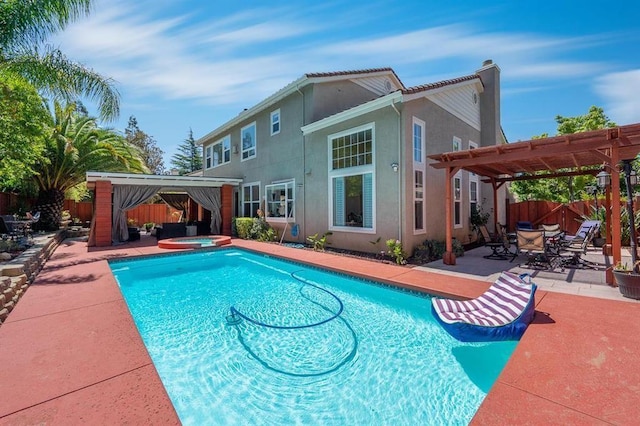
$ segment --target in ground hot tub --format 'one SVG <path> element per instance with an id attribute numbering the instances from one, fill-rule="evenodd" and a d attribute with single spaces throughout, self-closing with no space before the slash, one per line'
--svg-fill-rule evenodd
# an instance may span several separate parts
<path id="1" fill-rule="evenodd" d="M 227 236 L 216 235 L 212 236 L 207 236 L 187 237 L 173 238 L 161 240 L 158 241 L 158 247 L 166 249 L 192 249 L 205 248 L 226 245 L 231 243 L 231 237 Z"/>

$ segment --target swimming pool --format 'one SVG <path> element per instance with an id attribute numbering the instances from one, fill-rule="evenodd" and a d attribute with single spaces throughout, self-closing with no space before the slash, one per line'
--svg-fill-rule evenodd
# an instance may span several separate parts
<path id="1" fill-rule="evenodd" d="M 511 354 L 517 342 L 466 344 L 451 338 L 432 317 L 429 297 L 416 294 L 236 249 L 223 249 L 134 260 L 112 261 L 110 265 L 156 368 L 183 424 L 390 424 L 468 424 Z M 250 320 L 231 316 L 233 308 Z"/>

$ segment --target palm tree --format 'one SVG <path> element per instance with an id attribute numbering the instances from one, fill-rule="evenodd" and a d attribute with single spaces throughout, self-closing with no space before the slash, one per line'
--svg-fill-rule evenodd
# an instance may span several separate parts
<path id="1" fill-rule="evenodd" d="M 2 0 L 0 4 L 0 74 L 17 75 L 25 79 L 39 89 L 55 98 L 69 101 L 81 96 L 97 101 L 101 118 L 107 120 L 117 118 L 119 111 L 119 93 L 115 88 L 113 80 L 104 77 L 84 65 L 69 60 L 57 49 L 43 45 L 49 36 L 64 29 L 69 23 L 82 16 L 88 15 L 93 0 Z"/>
<path id="2" fill-rule="evenodd" d="M 141 158 L 140 151 L 132 145 L 121 135 L 112 130 L 97 128 L 96 118 L 77 114 L 75 104 L 70 104 L 65 107 L 61 106 L 58 102 L 54 102 L 54 113 L 50 130 L 45 139 L 44 161 L 36 166 L 34 179 L 38 189 L 38 197 L 33 210 L 41 212 L 40 220 L 37 225 L 38 229 L 49 230 L 58 229 L 66 191 L 85 181 L 87 171 L 96 170 L 105 171 L 143 173 L 148 172 Z"/>

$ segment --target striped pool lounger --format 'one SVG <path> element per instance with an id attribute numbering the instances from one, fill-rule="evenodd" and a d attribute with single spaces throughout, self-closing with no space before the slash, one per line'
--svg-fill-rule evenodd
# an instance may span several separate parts
<path id="1" fill-rule="evenodd" d="M 518 340 L 522 335 L 533 318 L 534 313 L 536 284 L 524 282 L 524 276 L 519 276 L 505 271 L 488 290 L 476 299 L 462 301 L 440 298 L 432 298 L 432 309 L 437 319 L 450 334 L 462 341 Z"/>

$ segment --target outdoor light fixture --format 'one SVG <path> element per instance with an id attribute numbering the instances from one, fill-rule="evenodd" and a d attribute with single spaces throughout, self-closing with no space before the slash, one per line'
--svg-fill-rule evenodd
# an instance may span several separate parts
<path id="1" fill-rule="evenodd" d="M 633 198 L 633 187 L 638 184 L 638 176 L 632 166 L 632 159 L 626 159 L 621 161 L 621 162 L 617 169 L 624 172 L 625 179 L 627 200 L 626 204 L 628 216 L 630 218 L 629 223 L 630 248 L 632 269 L 637 272 L 636 230 L 634 225 Z M 603 170 L 599 172 L 596 177 L 598 186 L 602 188 L 609 186 L 611 179 L 611 175 L 604 170 L 604 167 L 612 167 L 606 164 L 603 164 Z"/>
<path id="2" fill-rule="evenodd" d="M 390 165 L 394 172 L 398 172 L 399 166 L 400 165 L 396 162 L 391 163 Z"/>
<path id="3" fill-rule="evenodd" d="M 610 183 L 611 179 L 611 175 L 608 173 L 603 169 L 596 175 L 597 182 L 597 186 L 602 189 L 606 188 Z"/>

